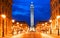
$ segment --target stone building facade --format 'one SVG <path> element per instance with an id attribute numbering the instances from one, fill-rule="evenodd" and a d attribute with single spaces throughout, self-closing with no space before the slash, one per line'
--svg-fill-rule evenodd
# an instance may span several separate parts
<path id="1" fill-rule="evenodd" d="M 11 29 L 10 26 L 11 28 L 12 20 L 11 22 L 12 18 L 12 0 L 0 0 L 0 37 L 1 35 L 2 37 L 2 33 L 3 29 L 2 30 L 3 24 L 3 19 L 4 21 L 4 36 L 9 34 Z M 3 13 L 6 17 L 4 20 L 1 16 Z"/>
<path id="2" fill-rule="evenodd" d="M 55 30 L 59 27 L 56 26 L 59 26 L 60 28 L 60 23 L 59 25 L 60 21 L 60 19 L 59 21 L 60 17 L 58 20 L 57 17 L 58 16 L 60 16 L 60 0 L 50 0 L 51 11 L 51 15 L 52 25 L 53 28 L 51 28 Z M 58 23 L 58 24 L 57 25 L 57 23 Z"/>

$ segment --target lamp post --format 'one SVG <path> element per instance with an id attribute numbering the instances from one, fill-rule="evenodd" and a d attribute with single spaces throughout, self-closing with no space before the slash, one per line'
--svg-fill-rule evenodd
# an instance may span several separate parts
<path id="1" fill-rule="evenodd" d="M 41 25 L 44 26 L 44 24 Z"/>
<path id="2" fill-rule="evenodd" d="M 48 23 L 46 21 L 45 26 L 45 30 L 47 34 L 47 25 Z"/>
<path id="3" fill-rule="evenodd" d="M 45 24 L 47 25 L 47 21 Z"/>
<path id="4" fill-rule="evenodd" d="M 12 23 L 12 28 L 13 26 L 12 35 L 14 31 L 14 24 L 15 20 L 13 18 Z"/>
<path id="5" fill-rule="evenodd" d="M 17 22 L 17 26 L 19 23 L 20 22 Z"/>
<path id="6" fill-rule="evenodd" d="M 6 17 L 6 15 L 2 14 L 1 16 L 3 21 L 2 22 L 2 37 L 4 37 L 4 20 Z"/>
<path id="7" fill-rule="evenodd" d="M 20 31 L 21 33 L 23 29 L 23 24 L 20 24 L 20 28 L 21 26 Z"/>
<path id="8" fill-rule="evenodd" d="M 15 20 L 13 18 L 12 22 L 14 25 Z"/>
<path id="9" fill-rule="evenodd" d="M 23 29 L 22 25 L 24 24 L 19 25 L 21 26 L 21 29 Z"/>
<path id="10" fill-rule="evenodd" d="M 59 26 L 58 23 L 59 25 L 58 20 L 60 17 L 60 16 L 57 16 L 57 21 L 58 33 L 59 36 Z"/>
<path id="11" fill-rule="evenodd" d="M 19 22 L 15 23 L 17 24 L 17 34 L 21 33 L 20 32 L 19 26 Z"/>
<path id="12" fill-rule="evenodd" d="M 21 25 L 22 27 L 22 24 Z"/>
<path id="13" fill-rule="evenodd" d="M 52 20 L 49 20 L 50 24 L 50 34 L 52 34 Z"/>
<path id="14" fill-rule="evenodd" d="M 42 27 L 43 34 L 45 30 L 44 28 L 45 24 L 42 24 L 43 29 Z"/>
<path id="15" fill-rule="evenodd" d="M 19 28 L 19 22 L 15 23 L 17 24 L 17 28 Z"/>

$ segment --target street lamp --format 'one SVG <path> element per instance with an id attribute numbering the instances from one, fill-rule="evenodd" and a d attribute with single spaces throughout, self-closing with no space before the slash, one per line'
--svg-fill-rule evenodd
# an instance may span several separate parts
<path id="1" fill-rule="evenodd" d="M 60 16 L 57 16 L 57 20 L 58 18 L 59 20 Z"/>
<path id="2" fill-rule="evenodd" d="M 15 23 L 17 24 L 17 34 L 21 33 L 20 32 L 19 26 L 19 22 Z"/>
<path id="3" fill-rule="evenodd" d="M 2 14 L 1 16 L 4 20 L 6 17 L 6 15 Z"/>
<path id="4" fill-rule="evenodd" d="M 21 25 L 22 27 L 22 24 Z"/>
<path id="5" fill-rule="evenodd" d="M 2 14 L 1 16 L 3 20 L 3 22 L 2 26 L 3 24 L 2 29 L 2 37 L 4 37 L 4 20 L 6 17 L 6 15 Z"/>
<path id="6" fill-rule="evenodd" d="M 47 24 L 47 23 L 48 22 L 44 23 Z"/>
<path id="7" fill-rule="evenodd" d="M 17 22 L 17 26 L 19 23 L 20 22 Z"/>
<path id="8" fill-rule="evenodd" d="M 44 26 L 44 24 L 41 25 Z"/>
<path id="9" fill-rule="evenodd" d="M 47 24 L 49 23 L 45 22 L 45 30 L 47 34 Z"/>
<path id="10" fill-rule="evenodd" d="M 15 20 L 13 18 L 12 22 L 12 26 L 13 28 L 12 35 L 14 31 L 14 24 Z"/>
<path id="11" fill-rule="evenodd" d="M 57 16 L 57 20 L 58 32 L 58 36 L 59 34 L 59 29 L 58 20 L 60 17 L 60 16 Z"/>
<path id="12" fill-rule="evenodd" d="M 13 18 L 12 23 L 12 27 L 14 24 L 15 20 Z"/>
<path id="13" fill-rule="evenodd" d="M 50 24 L 51 24 L 50 27 L 50 34 L 52 34 L 52 20 L 49 20 Z"/>
<path id="14" fill-rule="evenodd" d="M 13 19 L 12 22 L 13 23 L 16 21 Z"/>
<path id="15" fill-rule="evenodd" d="M 44 31 L 45 24 L 42 24 L 43 29 L 42 27 L 43 33 Z"/>
<path id="16" fill-rule="evenodd" d="M 19 25 L 21 26 L 21 29 L 23 29 L 22 25 L 24 24 Z"/>
<path id="17" fill-rule="evenodd" d="M 19 28 L 19 22 L 15 23 L 17 24 L 17 28 Z"/>

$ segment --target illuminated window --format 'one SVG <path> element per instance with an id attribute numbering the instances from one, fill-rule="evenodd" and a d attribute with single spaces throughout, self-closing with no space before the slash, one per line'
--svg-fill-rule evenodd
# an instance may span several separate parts
<path id="1" fill-rule="evenodd" d="M 59 4 L 60 4 L 60 0 L 59 0 Z"/>
<path id="2" fill-rule="evenodd" d="M 4 11 L 5 7 L 3 5 L 2 7 L 2 13 L 4 13 Z"/>
<path id="3" fill-rule="evenodd" d="M 55 8 L 55 2 L 53 5 L 53 11 Z"/>
<path id="4" fill-rule="evenodd" d="M 2 0 L 3 3 L 5 0 Z"/>
<path id="5" fill-rule="evenodd" d="M 59 9 L 59 16 L 60 14 L 60 7 Z"/>
<path id="6" fill-rule="evenodd" d="M 55 6 L 57 7 L 57 2 L 55 2 Z"/>
<path id="7" fill-rule="evenodd" d="M 8 1 L 6 0 L 5 2 L 7 6 Z"/>

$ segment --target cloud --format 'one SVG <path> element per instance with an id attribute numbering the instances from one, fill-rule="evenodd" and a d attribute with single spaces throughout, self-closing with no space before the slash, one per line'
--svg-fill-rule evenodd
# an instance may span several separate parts
<path id="1" fill-rule="evenodd" d="M 16 11 L 15 11 L 11 14 L 14 15 L 18 15 L 16 16 L 20 15 L 29 16 L 29 14 L 24 12 Z"/>

